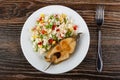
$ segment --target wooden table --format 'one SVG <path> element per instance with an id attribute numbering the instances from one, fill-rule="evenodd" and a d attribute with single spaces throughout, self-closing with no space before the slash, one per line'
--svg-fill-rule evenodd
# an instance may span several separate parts
<path id="1" fill-rule="evenodd" d="M 51 80 L 100 80 L 109 80 L 113 79 L 115 80 L 119 79 L 120 80 L 120 0 L 70 0 L 0 0 L 0 80 Z M 73 9 L 79 13 L 85 20 L 88 26 L 90 33 L 91 40 L 90 43 L 90 47 L 87 55 L 83 62 L 77 67 L 71 71 L 63 74 L 57 75 L 53 75 L 45 74 L 37 70 L 31 66 L 25 58 L 22 52 L 20 45 L 20 36 L 21 30 L 26 19 L 36 10 L 42 7 L 49 5 L 53 5 L 54 4 L 64 5 Z M 95 22 L 95 13 L 96 5 L 98 4 L 104 4 L 105 6 L 105 20 L 104 24 L 102 28 L 102 39 L 103 55 L 104 67 L 102 73 L 98 73 L 96 70 L 96 64 L 97 44 L 97 28 Z"/>

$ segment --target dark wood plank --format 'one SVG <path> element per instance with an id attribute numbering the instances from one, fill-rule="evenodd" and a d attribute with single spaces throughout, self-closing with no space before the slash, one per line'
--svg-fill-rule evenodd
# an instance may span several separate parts
<path id="1" fill-rule="evenodd" d="M 62 80 L 60 79 L 69 80 L 73 80 L 71 79 L 80 80 L 110 80 L 114 79 L 115 80 L 120 79 L 120 51 L 120 1 L 118 0 L 108 0 L 110 1 L 104 0 L 103 1 L 97 0 L 91 0 L 93 1 L 88 0 L 84 1 L 85 0 L 78 1 L 80 0 L 70 0 L 72 1 L 66 0 L 58 0 L 60 1 L 54 0 L 1 0 L 0 7 L 0 58 L 0 79 L 3 80 L 35 80 L 33 79 L 38 80 L 36 79 L 43 80 L 49 80 L 47 79 L 54 80 Z M 24 23 L 29 16 L 31 14 L 36 10 L 40 8 L 52 4 L 58 4 L 67 6 L 77 11 L 85 20 L 88 25 L 88 27 L 90 31 L 91 38 L 90 47 L 87 55 L 83 62 L 77 67 L 71 71 L 63 74 L 57 75 L 51 75 L 45 74 L 33 68 L 27 61 L 23 55 L 23 54 L 20 47 L 20 34 Z M 105 6 L 105 22 L 102 28 L 102 42 L 103 52 L 104 68 L 102 73 L 97 73 L 96 70 L 96 63 L 97 43 L 97 28 L 95 22 L 95 14 L 96 4 L 104 4 Z"/>

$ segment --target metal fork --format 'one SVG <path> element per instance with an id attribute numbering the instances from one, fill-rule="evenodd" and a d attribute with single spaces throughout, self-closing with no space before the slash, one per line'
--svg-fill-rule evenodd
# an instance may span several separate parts
<path id="1" fill-rule="evenodd" d="M 98 30 L 98 49 L 97 62 L 97 71 L 100 72 L 102 71 L 103 67 L 102 53 L 101 40 L 101 28 L 104 22 L 104 6 L 102 5 L 98 5 L 96 10 L 96 14 L 95 17 Z"/>

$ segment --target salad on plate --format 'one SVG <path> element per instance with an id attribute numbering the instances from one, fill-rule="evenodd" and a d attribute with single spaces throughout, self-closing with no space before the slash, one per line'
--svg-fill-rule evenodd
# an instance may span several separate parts
<path id="1" fill-rule="evenodd" d="M 73 23 L 72 19 L 65 14 L 64 13 L 58 14 L 46 14 L 42 13 L 41 15 L 40 13 L 40 17 L 36 20 L 36 22 L 35 26 L 32 27 L 31 32 L 31 39 L 33 46 L 34 51 L 41 53 L 41 54 L 46 52 L 48 51 L 62 40 L 66 38 L 73 37 L 71 36 L 77 35 L 77 31 L 78 27 L 77 25 Z"/>

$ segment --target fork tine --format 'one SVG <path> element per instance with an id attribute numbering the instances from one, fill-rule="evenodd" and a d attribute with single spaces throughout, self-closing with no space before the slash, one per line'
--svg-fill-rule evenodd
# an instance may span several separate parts
<path id="1" fill-rule="evenodd" d="M 99 24 L 103 22 L 104 22 L 104 6 L 102 5 L 98 5 L 96 9 L 96 16 L 95 17 L 98 24 Z"/>
<path id="2" fill-rule="evenodd" d="M 100 11 L 100 15 L 99 13 L 100 16 L 100 19 L 104 19 L 104 6 L 102 5 L 99 6 Z"/>
<path id="3" fill-rule="evenodd" d="M 101 7 L 99 6 L 97 6 L 96 11 L 96 19 L 100 19 L 101 11 Z"/>

